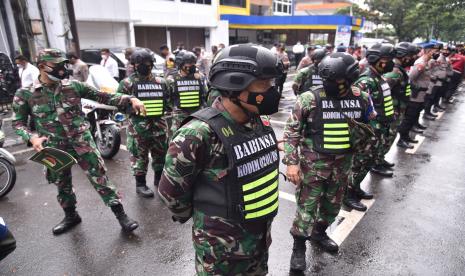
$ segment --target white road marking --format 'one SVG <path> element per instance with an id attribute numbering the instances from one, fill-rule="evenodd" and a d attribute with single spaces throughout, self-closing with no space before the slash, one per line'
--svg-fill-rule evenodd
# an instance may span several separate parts
<path id="1" fill-rule="evenodd" d="M 292 194 L 281 191 L 279 191 L 279 197 L 293 202 L 296 203 L 296 200 L 294 195 Z"/>
<path id="2" fill-rule="evenodd" d="M 418 149 L 425 139 L 425 136 L 417 135 L 416 135 L 414 139 L 418 140 L 418 143 L 414 144 L 413 143 L 414 147 L 413 149 L 406 149 L 405 152 L 409 154 L 414 154 Z"/>
<path id="3" fill-rule="evenodd" d="M 353 210 L 349 212 L 343 211 L 342 215 L 345 219 L 328 235 L 340 246 L 344 240 L 348 237 L 351 232 L 355 227 L 361 220 L 371 207 L 375 201 L 374 199 L 370 200 L 363 200 L 361 202 L 367 206 L 367 212 L 361 212 Z M 341 211 L 338 215 L 341 216 Z"/>

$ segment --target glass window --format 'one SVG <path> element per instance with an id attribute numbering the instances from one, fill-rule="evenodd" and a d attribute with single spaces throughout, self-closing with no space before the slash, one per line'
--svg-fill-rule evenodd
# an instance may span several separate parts
<path id="1" fill-rule="evenodd" d="M 291 14 L 292 2 L 291 0 L 274 0 L 273 3 L 273 10 L 274 14 L 279 15 L 287 15 Z"/>
<path id="2" fill-rule="evenodd" d="M 211 0 L 181 0 L 181 2 L 193 3 L 198 4 L 202 4 L 211 5 Z"/>
<path id="3" fill-rule="evenodd" d="M 246 6 L 246 0 L 220 0 L 220 5 L 231 6 L 245 8 Z"/>

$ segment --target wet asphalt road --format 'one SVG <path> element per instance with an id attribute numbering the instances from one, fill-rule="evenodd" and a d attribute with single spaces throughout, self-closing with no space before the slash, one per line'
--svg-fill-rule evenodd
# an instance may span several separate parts
<path id="1" fill-rule="evenodd" d="M 369 175 L 364 182 L 365 187 L 376 194 L 376 200 L 373 206 L 341 245 L 338 255 L 330 255 L 308 245 L 306 275 L 465 275 L 465 246 L 463 210 L 465 206 L 465 133 L 462 128 L 465 123 L 465 112 L 464 97 L 460 96 L 457 103 L 449 108 L 440 121 L 429 123 L 425 141 L 413 156 L 397 150 L 395 146 L 388 155 L 388 159 L 396 163 L 395 175 L 391 180 Z M 106 162 L 110 178 L 120 190 L 127 213 L 139 221 L 140 227 L 131 235 L 123 234 L 111 211 L 104 205 L 79 168 L 72 169 L 78 201 L 78 206 L 83 222 L 69 233 L 56 237 L 52 235 L 51 228 L 64 217 L 55 199 L 56 191 L 55 187 L 46 183 L 41 166 L 26 160 L 32 152 L 17 155 L 17 183 L 14 189 L 7 197 L 0 200 L 0 214 L 9 225 L 18 242 L 16 251 L 0 263 L 0 275 L 194 275 L 194 256 L 191 240 L 191 222 L 181 225 L 172 223 L 168 212 L 158 197 L 151 199 L 141 199 L 136 196 L 133 179 L 130 175 L 127 151 L 121 150 L 114 159 Z M 280 198 L 280 211 L 273 224 L 273 243 L 270 249 L 270 275 L 289 275 L 289 261 L 292 245 L 289 229 L 295 212 L 294 202 Z M 288 92 L 282 104 L 283 112 L 273 116 L 273 120 L 284 121 L 292 101 Z M 280 191 L 294 193 L 292 184 L 281 181 Z M 282 125 L 274 124 L 278 137 L 282 137 Z M 23 144 L 9 149 L 13 151 L 25 149 Z M 154 179 L 151 172 L 148 179 Z"/>

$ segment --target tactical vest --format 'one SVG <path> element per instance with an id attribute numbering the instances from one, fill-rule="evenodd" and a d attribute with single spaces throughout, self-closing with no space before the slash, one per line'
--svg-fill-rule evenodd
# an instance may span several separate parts
<path id="1" fill-rule="evenodd" d="M 318 74 L 314 66 L 315 65 L 310 65 L 309 69 L 309 73 L 308 77 L 300 88 L 299 92 L 302 93 L 311 90 L 312 87 L 314 86 L 318 86 L 323 84 L 321 77 Z"/>
<path id="2" fill-rule="evenodd" d="M 380 92 L 382 92 L 382 97 L 378 97 L 378 98 L 374 100 L 374 105 L 378 115 L 386 117 L 392 117 L 394 113 L 394 109 L 393 102 L 391 94 L 391 90 L 389 85 L 385 80 L 381 79 L 378 84 L 380 88 Z"/>
<path id="3" fill-rule="evenodd" d="M 193 77 L 191 78 L 185 78 L 181 79 L 175 78 L 174 83 L 174 105 L 181 109 L 198 109 L 201 105 L 201 82 Z"/>
<path id="4" fill-rule="evenodd" d="M 237 124 L 229 121 L 216 109 L 209 107 L 193 114 L 185 122 L 193 117 L 205 122 L 212 128 L 223 144 L 228 160 L 227 175 L 218 180 L 202 175 L 197 179 L 193 197 L 194 207 L 210 216 L 217 216 L 240 222 L 248 222 L 260 220 L 269 220 L 276 215 L 278 208 L 278 182 L 279 156 L 276 137 L 272 128 L 262 124 L 259 130 L 248 130 Z"/>
<path id="5" fill-rule="evenodd" d="M 307 136 L 312 137 L 313 145 L 313 149 L 318 152 L 328 154 L 342 154 L 351 152 L 350 130 L 347 117 L 357 120 L 362 120 L 364 110 L 362 100 L 360 96 L 356 96 L 350 93 L 345 97 L 341 99 L 331 99 L 327 97 L 325 92 L 321 86 L 311 91 L 315 97 L 316 105 L 315 116 L 311 124 L 307 124 Z"/>
<path id="6" fill-rule="evenodd" d="M 157 83 L 153 81 L 139 81 L 134 83 L 133 88 L 133 95 L 139 99 L 144 105 L 146 109 L 147 114 L 145 115 L 148 117 L 156 117 L 163 116 L 165 111 L 166 101 L 166 97 L 165 90 L 162 84 Z"/>
<path id="7" fill-rule="evenodd" d="M 401 83 L 401 91 L 406 92 L 402 95 L 401 96 L 402 100 L 407 101 L 409 100 L 411 93 L 411 87 L 409 81 L 409 77 L 405 69 L 401 66 L 397 64 L 396 65 L 396 66 L 402 74 L 403 79 Z"/>

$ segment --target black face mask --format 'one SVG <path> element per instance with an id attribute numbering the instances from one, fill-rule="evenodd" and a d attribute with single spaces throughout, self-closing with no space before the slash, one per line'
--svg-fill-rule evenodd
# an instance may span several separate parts
<path id="1" fill-rule="evenodd" d="M 432 56 L 433 59 L 435 60 L 439 58 L 440 54 L 438 53 L 434 53 Z"/>
<path id="2" fill-rule="evenodd" d="M 385 64 L 384 67 L 381 66 L 382 62 L 378 62 L 378 65 L 377 63 L 376 68 L 380 74 L 382 74 L 390 72 L 393 70 L 395 64 L 394 63 L 392 60 L 388 60 L 390 61 L 383 63 Z"/>
<path id="3" fill-rule="evenodd" d="M 152 66 L 150 66 L 146 64 L 142 63 L 137 66 L 136 70 L 140 75 L 144 76 L 148 76 L 151 72 Z"/>
<path id="4" fill-rule="evenodd" d="M 345 93 L 348 89 L 349 89 L 350 85 L 347 81 L 339 84 L 334 81 L 324 81 L 323 84 L 324 89 L 326 94 L 330 97 L 335 98 L 339 98 L 341 94 Z"/>
<path id="5" fill-rule="evenodd" d="M 193 74 L 196 72 L 196 66 L 194 65 L 190 66 L 188 69 L 188 73 L 192 75 Z"/>
<path id="6" fill-rule="evenodd" d="M 259 115 L 270 115 L 278 112 L 279 102 L 280 104 L 281 95 L 276 87 L 272 85 L 267 91 L 260 93 L 253 92 L 249 92 L 248 98 L 246 103 L 257 107 Z"/>
<path id="7" fill-rule="evenodd" d="M 48 77 L 53 81 L 59 81 L 64 79 L 68 77 L 70 73 L 70 72 L 66 67 L 64 63 L 59 63 L 54 67 L 46 66 L 51 69 L 53 70 L 49 72 L 47 72 Z"/>

